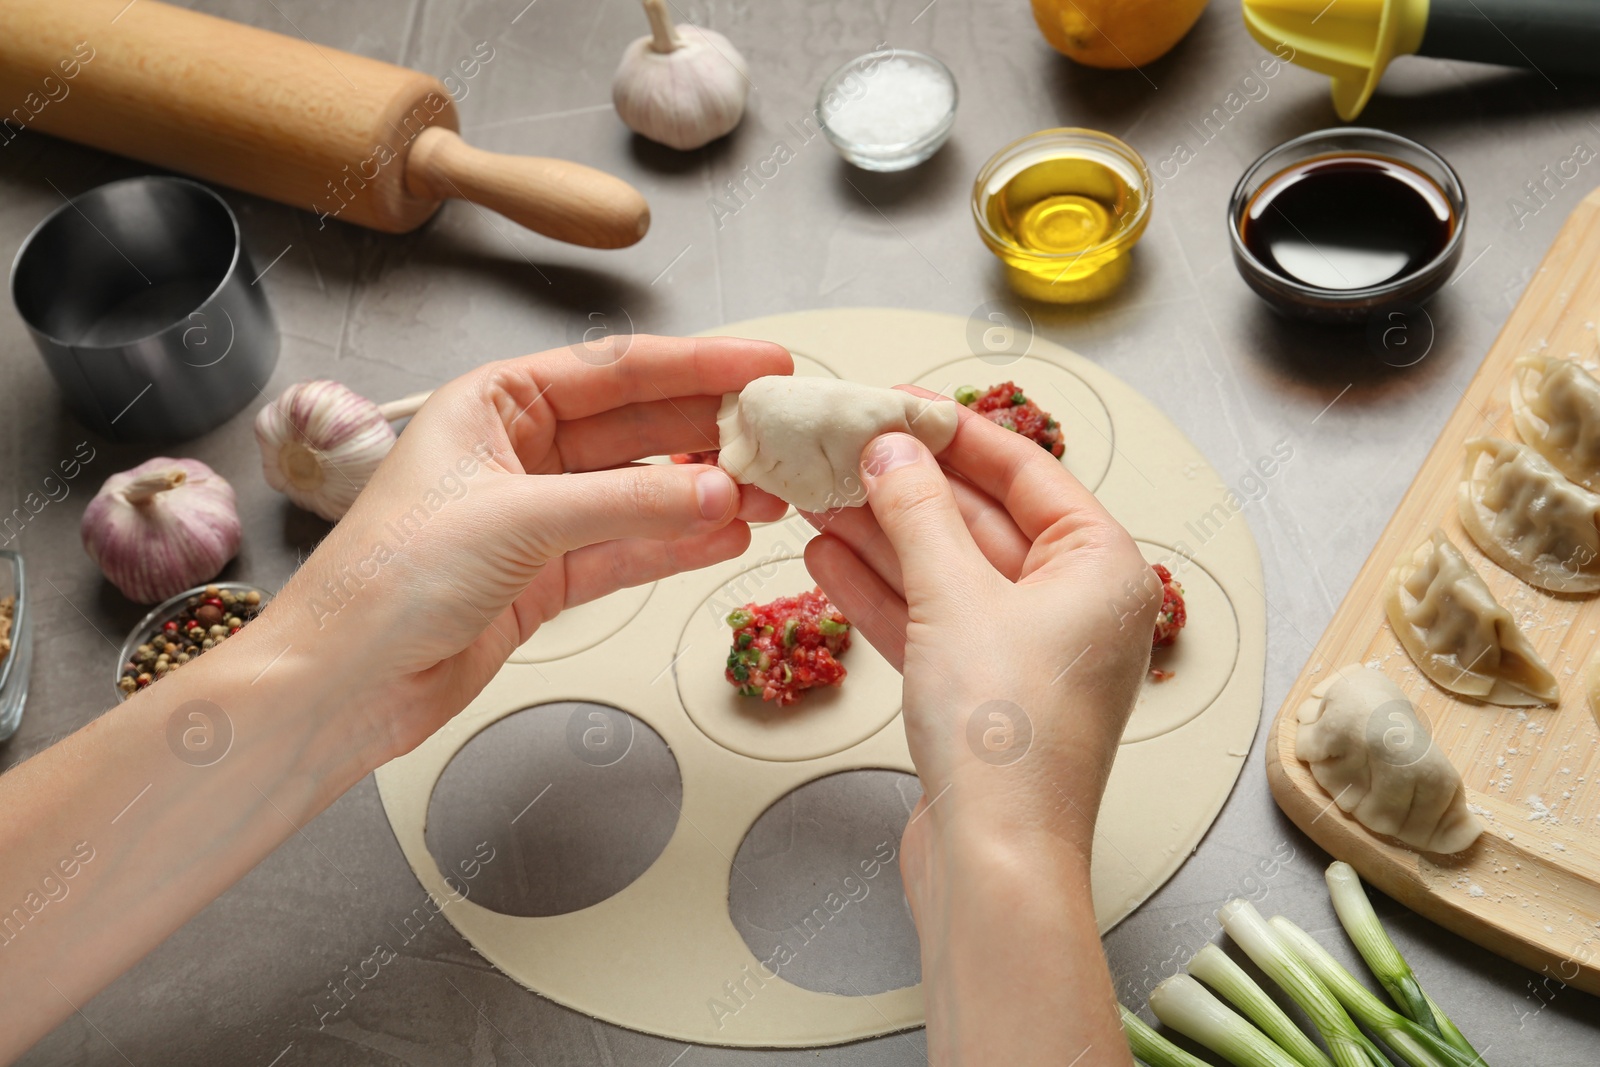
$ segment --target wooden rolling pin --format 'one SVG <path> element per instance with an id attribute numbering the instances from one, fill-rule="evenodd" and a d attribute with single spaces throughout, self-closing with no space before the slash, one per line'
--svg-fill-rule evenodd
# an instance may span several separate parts
<path id="1" fill-rule="evenodd" d="M 26 127 L 301 207 L 317 215 L 391 232 L 411 231 L 429 218 L 446 198 L 465 198 L 557 240 L 598 248 L 628 247 L 642 237 L 649 225 L 649 206 L 633 187 L 612 175 L 565 160 L 496 154 L 476 149 L 461 140 L 455 104 L 443 83 L 427 74 L 150 0 L 0 0 L 0 151 Z"/>

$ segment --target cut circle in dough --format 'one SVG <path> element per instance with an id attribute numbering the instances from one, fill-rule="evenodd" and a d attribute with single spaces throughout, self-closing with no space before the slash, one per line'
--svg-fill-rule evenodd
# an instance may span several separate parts
<path id="1" fill-rule="evenodd" d="M 619 708 L 589 701 L 561 701 L 531 706 L 500 719 L 478 733 L 448 762 L 428 801 L 426 839 L 435 862 L 474 903 L 498 913 L 517 916 L 560 916 L 593 906 L 622 892 L 653 865 L 677 828 L 682 794 L 682 777 L 670 748 L 648 725 Z"/>
<path id="2" fill-rule="evenodd" d="M 618 633 L 637 616 L 649 599 L 655 586 L 651 584 L 622 589 L 596 600 L 565 610 L 539 627 L 532 636 L 517 649 L 507 661 L 508 665 L 535 665 L 585 652 Z"/>
<path id="3" fill-rule="evenodd" d="M 840 752 L 878 732 L 900 712 L 902 685 L 901 675 L 857 632 L 841 660 L 848 674 L 839 687 L 811 689 L 796 704 L 783 708 L 756 698 L 740 696 L 723 674 L 731 643 L 731 630 L 724 618 L 729 612 L 750 602 L 763 603 L 808 591 L 816 585 L 800 558 L 787 558 L 751 567 L 711 591 L 692 611 L 678 641 L 673 671 L 683 708 L 695 725 L 717 744 L 746 757 L 781 762 L 810 760 Z"/>
<path id="4" fill-rule="evenodd" d="M 920 979 L 920 952 L 900 874 L 899 853 L 902 833 L 924 791 L 914 774 L 865 767 L 828 775 L 806 783 L 780 797 L 757 818 L 735 853 L 727 887 L 729 915 L 748 948 L 766 967 L 799 987 L 838 996 L 859 996 L 916 986 Z"/>
<path id="5" fill-rule="evenodd" d="M 915 384 L 950 397 L 963 384 L 983 390 L 1007 380 L 1016 383 L 1031 399 L 1060 422 L 1065 449 L 1062 461 L 1090 492 L 1097 491 L 1109 470 L 1114 452 L 1114 424 L 1103 400 L 1091 385 L 1073 372 L 1033 356 L 1022 356 L 1002 366 L 980 357 L 970 357 L 947 363 L 916 379 Z"/>
<path id="6" fill-rule="evenodd" d="M 1151 667 L 1172 672 L 1173 676 L 1161 682 L 1146 677 L 1121 742 L 1124 746 L 1172 732 L 1202 714 L 1220 694 L 1233 673 L 1239 649 L 1239 627 L 1232 602 L 1218 582 L 1203 566 L 1171 549 L 1144 541 L 1137 542 L 1147 562 L 1165 565 L 1183 588 L 1188 621 L 1172 645 L 1152 651 Z"/>

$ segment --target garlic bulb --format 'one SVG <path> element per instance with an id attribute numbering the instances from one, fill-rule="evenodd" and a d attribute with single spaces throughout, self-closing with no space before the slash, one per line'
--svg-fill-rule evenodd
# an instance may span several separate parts
<path id="1" fill-rule="evenodd" d="M 680 150 L 693 150 L 731 131 L 742 118 L 748 87 L 748 68 L 742 56 L 722 34 L 690 25 L 675 28 L 667 13 L 664 0 L 642 0 L 653 34 L 633 41 L 625 51 L 613 79 L 614 109 L 628 126 L 642 136 Z"/>
<path id="2" fill-rule="evenodd" d="M 344 515 L 397 439 L 389 420 L 414 415 L 429 394 L 423 393 L 381 406 L 332 380 L 316 380 L 294 384 L 258 413 L 254 426 L 267 482 L 297 505 L 333 523 Z"/>
<path id="3" fill-rule="evenodd" d="M 108 478 L 84 511 L 80 532 L 84 548 L 109 580 L 130 599 L 145 604 L 156 603 L 214 578 L 239 550 L 241 531 L 234 490 L 227 481 L 198 460 L 158 457 Z"/>

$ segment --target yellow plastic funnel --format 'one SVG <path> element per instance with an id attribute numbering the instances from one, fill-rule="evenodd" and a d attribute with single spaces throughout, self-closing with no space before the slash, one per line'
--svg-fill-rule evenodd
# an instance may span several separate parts
<path id="1" fill-rule="evenodd" d="M 1428 19 L 1430 0 L 1242 0 L 1245 25 L 1260 44 L 1295 63 L 1331 76 L 1334 106 L 1342 120 L 1352 120 L 1361 112 L 1394 55 L 1414 54 L 1421 45 Z M 1293 53 L 1283 56 L 1285 44 Z"/>

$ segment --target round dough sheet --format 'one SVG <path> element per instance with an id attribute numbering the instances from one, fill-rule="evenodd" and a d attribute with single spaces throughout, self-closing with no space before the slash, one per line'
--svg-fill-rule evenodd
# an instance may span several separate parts
<path id="1" fill-rule="evenodd" d="M 788 792 L 832 773 L 864 767 L 913 772 L 899 713 L 898 677 L 859 635 L 843 661 L 849 673 L 843 691 L 784 710 L 743 707 L 721 676 L 728 647 L 722 597 L 761 602 L 812 587 L 800 559 L 812 528 L 793 515 L 753 530 L 752 545 L 741 558 L 597 601 L 535 635 L 470 706 L 417 749 L 376 772 L 382 802 L 407 861 L 448 919 L 487 960 L 527 988 L 591 1017 L 677 1040 L 738 1047 L 805 1047 L 841 1043 L 922 1024 L 919 986 L 858 997 L 823 994 L 792 984 L 750 953 L 728 913 L 728 887 L 739 846 L 758 817 Z M 1260 721 L 1266 617 L 1259 557 L 1245 521 L 1238 514 L 1195 537 L 1190 523 L 1223 501 L 1222 481 L 1178 429 L 1133 389 L 1078 355 L 1036 336 L 1024 355 L 999 362 L 972 346 L 967 318 L 892 309 L 838 309 L 779 315 L 706 332 L 774 340 L 805 356 L 802 373 L 830 373 L 871 385 L 988 386 L 1011 379 L 1061 422 L 1068 448 L 1063 460 L 1140 542 L 1149 559 L 1167 564 L 1188 593 L 1188 624 L 1174 648 L 1156 659 L 1173 677 L 1145 685 L 1113 767 L 1096 831 L 1091 885 L 1100 928 L 1107 930 L 1163 884 L 1196 847 L 1232 789 Z M 622 891 L 578 912 L 532 918 L 500 914 L 451 892 L 426 846 L 425 823 L 432 789 L 452 757 L 485 726 L 526 707 L 562 700 L 588 701 L 624 709 L 657 731 L 676 759 L 683 786 L 677 825 L 656 862 Z"/>

